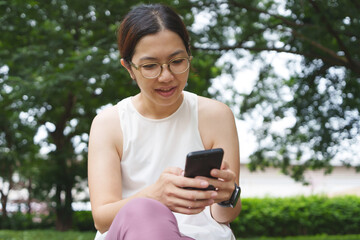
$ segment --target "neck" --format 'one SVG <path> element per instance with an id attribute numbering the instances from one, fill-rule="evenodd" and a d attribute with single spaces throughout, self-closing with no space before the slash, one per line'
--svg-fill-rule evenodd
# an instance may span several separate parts
<path id="1" fill-rule="evenodd" d="M 133 103 L 138 112 L 143 116 L 147 118 L 154 119 L 162 119 L 167 117 L 173 114 L 180 107 L 182 103 L 184 98 L 184 94 L 182 93 L 174 103 L 163 105 L 158 104 L 146 98 L 147 97 L 140 93 L 133 98 Z"/>

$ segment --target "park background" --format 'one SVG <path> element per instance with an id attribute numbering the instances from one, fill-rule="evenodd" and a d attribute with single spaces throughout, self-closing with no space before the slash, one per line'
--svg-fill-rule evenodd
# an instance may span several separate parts
<path id="1" fill-rule="evenodd" d="M 160 1 L 171 6 L 183 17 L 191 36 L 193 60 L 187 90 L 225 102 L 232 108 L 237 119 L 242 162 L 241 183 L 243 187 L 244 210 L 238 219 L 245 219 L 253 225 L 266 226 L 250 216 L 246 207 L 257 201 L 256 197 L 267 200 L 278 197 L 295 197 L 292 202 L 309 195 L 319 195 L 322 202 L 337 200 L 353 204 L 337 205 L 345 217 L 321 217 L 329 221 L 324 223 L 326 227 L 312 234 L 359 234 L 359 228 L 349 228 L 348 232 L 328 230 L 344 224 L 359 226 L 359 198 L 332 197 L 345 194 L 359 195 L 359 129 L 360 49 L 358 44 L 360 36 L 360 4 L 357 0 L 329 1 L 302 0 L 296 1 L 254 0 L 180 1 Z M 0 167 L 1 227 L 6 229 L 42 227 L 64 231 L 79 230 L 79 217 L 74 210 L 89 209 L 86 181 L 87 141 L 92 118 L 103 108 L 137 92 L 137 88 L 120 65 L 116 42 L 116 29 L 124 14 L 141 1 L 67 1 L 63 0 L 41 1 L 15 1 L 0 1 Z M 269 232 L 261 228 L 254 236 L 310 235 L 312 231 L 288 232 Z M 280 216 L 289 220 L 289 210 L 284 210 Z M 334 208 L 328 208 L 323 214 L 334 214 Z M 277 219 L 265 215 L 270 222 L 277 223 Z M 299 228 L 307 224 L 292 222 Z M 311 222 L 311 217 L 307 216 L 302 221 Z M 277 224 L 268 227 L 288 228 Z M 250 226 L 245 223 L 237 222 L 238 226 Z M 257 207 L 266 206 L 270 207 L 264 202 Z M 244 229 L 239 236 L 244 236 Z"/>

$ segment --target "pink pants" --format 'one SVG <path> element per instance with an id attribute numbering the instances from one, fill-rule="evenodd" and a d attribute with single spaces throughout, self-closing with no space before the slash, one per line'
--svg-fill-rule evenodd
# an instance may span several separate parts
<path id="1" fill-rule="evenodd" d="M 128 203 L 119 211 L 114 219 L 106 236 L 106 240 L 140 240 L 144 239 L 149 240 L 193 240 L 192 238 L 181 235 L 177 224 L 177 220 L 171 210 L 161 203 L 155 200 L 146 198 L 137 198 L 132 200 Z"/>

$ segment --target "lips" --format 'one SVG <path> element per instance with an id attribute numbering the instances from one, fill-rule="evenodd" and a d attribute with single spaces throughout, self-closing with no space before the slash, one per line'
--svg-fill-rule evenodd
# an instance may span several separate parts
<path id="1" fill-rule="evenodd" d="M 154 90 L 160 95 L 164 97 L 169 97 L 173 95 L 176 89 L 176 87 L 168 87 L 164 88 L 159 88 Z"/>

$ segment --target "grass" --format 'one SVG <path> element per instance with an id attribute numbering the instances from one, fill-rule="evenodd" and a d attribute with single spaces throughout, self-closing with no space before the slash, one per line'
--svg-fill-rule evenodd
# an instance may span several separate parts
<path id="1" fill-rule="evenodd" d="M 95 232 L 82 232 L 72 231 L 60 232 L 53 230 L 27 230 L 23 231 L 5 230 L 0 230 L 0 240 L 61 240 L 93 240 L 95 236 Z M 322 235 L 316 236 L 307 236 L 285 237 L 270 237 L 248 238 L 239 238 L 236 240 L 360 240 L 360 235 L 340 235 L 336 236 Z"/>
<path id="2" fill-rule="evenodd" d="M 95 237 L 96 232 L 83 232 L 71 231 L 61 232 L 53 230 L 28 230 L 22 231 L 4 230 L 0 230 L 0 240 L 93 240 Z"/>

